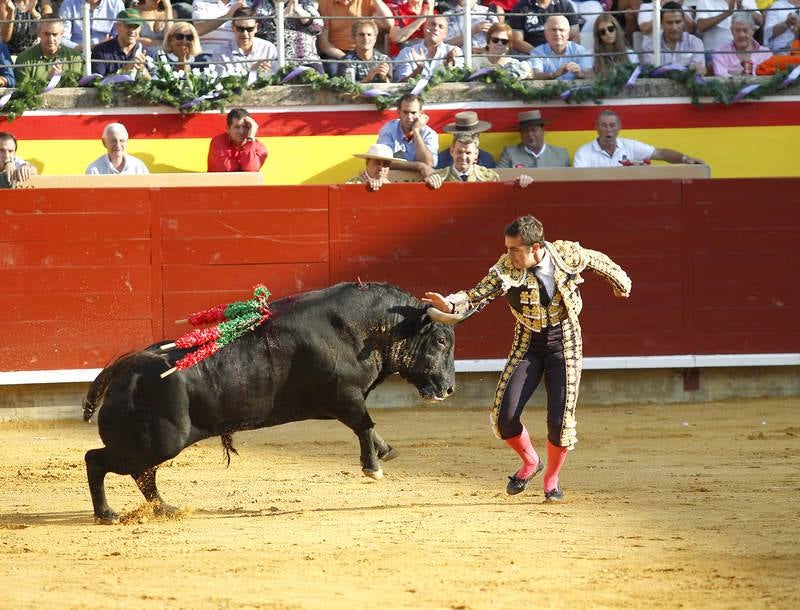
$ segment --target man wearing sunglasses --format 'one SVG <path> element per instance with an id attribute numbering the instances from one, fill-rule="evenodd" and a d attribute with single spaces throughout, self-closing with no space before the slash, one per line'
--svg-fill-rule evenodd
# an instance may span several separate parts
<path id="1" fill-rule="evenodd" d="M 255 70 L 258 75 L 269 76 L 278 70 L 278 56 L 277 49 L 274 44 L 261 38 L 255 36 L 257 25 L 253 8 L 239 8 L 233 15 L 233 24 L 234 40 L 230 45 L 229 51 L 214 58 L 225 62 L 226 68 L 229 73 L 240 75 L 245 75 Z"/>
<path id="2" fill-rule="evenodd" d="M 147 55 L 142 44 L 139 40 L 142 22 L 141 14 L 135 9 L 126 9 L 117 13 L 116 20 L 117 36 L 94 47 L 91 54 L 92 60 L 92 72 L 104 76 L 115 73 L 125 73 L 135 77 L 140 75 L 149 80 L 150 76 L 146 66 Z"/>
<path id="3" fill-rule="evenodd" d="M 266 147 L 256 139 L 258 126 L 247 110 L 243 108 L 234 108 L 227 114 L 227 131 L 212 138 L 209 149 L 208 158 L 208 172 L 236 172 L 240 171 L 259 172 L 268 155 Z"/>

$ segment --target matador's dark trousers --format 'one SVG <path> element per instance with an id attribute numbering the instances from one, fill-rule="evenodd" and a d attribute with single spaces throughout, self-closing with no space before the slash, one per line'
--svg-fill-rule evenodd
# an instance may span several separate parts
<path id="1" fill-rule="evenodd" d="M 547 395 L 547 417 L 548 439 L 553 445 L 571 448 L 575 441 L 575 419 L 574 414 L 581 369 L 581 348 L 580 333 L 566 320 L 560 325 L 546 328 L 539 332 L 533 332 L 520 324 L 516 326 L 514 342 L 508 361 L 498 384 L 492 418 L 496 433 L 502 440 L 514 437 L 522 433 L 521 415 L 526 404 L 544 376 Z"/>

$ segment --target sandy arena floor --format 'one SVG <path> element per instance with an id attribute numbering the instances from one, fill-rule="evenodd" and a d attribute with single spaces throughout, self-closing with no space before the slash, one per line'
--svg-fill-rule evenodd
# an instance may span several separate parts
<path id="1" fill-rule="evenodd" d="M 100 445 L 94 423 L 0 424 L 0 608 L 135 608 L 315 608 L 354 610 L 377 608 L 521 609 L 526 608 L 800 608 L 800 402 L 794 398 L 698 405 L 579 408 L 581 442 L 568 460 L 561 479 L 569 500 L 561 505 L 543 505 L 539 481 L 518 497 L 505 496 L 506 477 L 517 467 L 517 457 L 490 433 L 485 409 L 374 410 L 378 431 L 401 452 L 399 458 L 384 465 L 386 477 L 377 483 L 360 475 L 356 437 L 336 422 L 308 422 L 235 435 L 239 455 L 226 470 L 217 438 L 190 448 L 160 471 L 160 488 L 167 501 L 186 507 L 179 519 L 159 520 L 149 515 L 131 478 L 108 475 L 109 503 L 124 514 L 126 523 L 116 526 L 93 526 L 83 463 L 83 452 Z M 535 440 L 543 437 L 543 408 L 529 407 L 527 421 Z"/>

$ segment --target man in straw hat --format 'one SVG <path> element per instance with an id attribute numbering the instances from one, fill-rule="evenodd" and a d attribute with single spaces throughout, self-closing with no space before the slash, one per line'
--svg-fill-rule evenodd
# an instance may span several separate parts
<path id="1" fill-rule="evenodd" d="M 464 111 L 456 114 L 454 122 L 447 125 L 443 128 L 444 132 L 453 134 L 454 137 L 464 134 L 478 134 L 490 129 L 491 125 L 489 122 L 480 120 L 477 113 L 473 111 Z M 483 167 L 492 168 L 496 167 L 496 163 L 494 158 L 489 152 L 479 148 L 479 151 L 477 163 Z M 453 160 L 448 148 L 439 153 L 436 169 L 440 169 L 448 167 L 452 164 Z"/>
<path id="2" fill-rule="evenodd" d="M 545 134 L 544 125 L 551 121 L 543 119 L 539 110 L 529 110 L 518 114 L 518 120 L 521 142 L 512 146 L 506 146 L 502 152 L 497 167 L 504 168 L 570 167 L 569 152 L 564 148 L 549 145 L 545 144 Z"/>
<path id="3" fill-rule="evenodd" d="M 377 191 L 386 183 L 390 182 L 388 178 L 388 173 L 394 159 L 391 148 L 382 144 L 372 144 L 365 154 L 354 154 L 353 156 L 359 158 L 366 159 L 365 168 L 363 172 L 347 181 L 347 184 L 366 184 L 369 191 Z"/>
<path id="4" fill-rule="evenodd" d="M 496 182 L 500 180 L 498 173 L 492 169 L 484 167 L 476 163 L 478 156 L 479 144 L 478 135 L 474 133 L 456 134 L 450 149 L 453 162 L 449 167 L 437 170 L 425 179 L 425 184 L 434 189 L 439 189 L 443 182 Z M 522 174 L 514 181 L 524 189 L 534 181 L 530 176 Z"/>

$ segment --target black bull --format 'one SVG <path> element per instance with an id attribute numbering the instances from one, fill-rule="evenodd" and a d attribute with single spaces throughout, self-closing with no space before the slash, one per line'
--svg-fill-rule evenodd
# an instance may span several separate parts
<path id="1" fill-rule="evenodd" d="M 91 385 L 83 409 L 87 422 L 99 407 L 98 430 L 105 447 L 88 451 L 85 458 L 95 520 L 101 523 L 116 523 L 119 518 L 107 503 L 104 485 L 106 473 L 129 474 L 157 513 L 175 510 L 164 503 L 156 487 L 156 467 L 199 440 L 220 435 L 226 452 L 233 450 L 231 433 L 308 419 L 336 419 L 351 429 L 359 438 L 362 472 L 377 479 L 383 474 L 379 461 L 396 457 L 396 451 L 376 433 L 365 403 L 370 392 L 394 372 L 413 384 L 425 400 L 442 400 L 454 391 L 454 334 L 451 326 L 432 321 L 425 306 L 410 294 L 392 286 L 379 284 L 340 284 L 329 288 L 283 299 L 271 304 L 272 318 L 201 363 L 162 379 L 160 375 L 188 352 L 177 348 L 164 352 L 159 344 L 123 357 L 106 367 Z"/>

